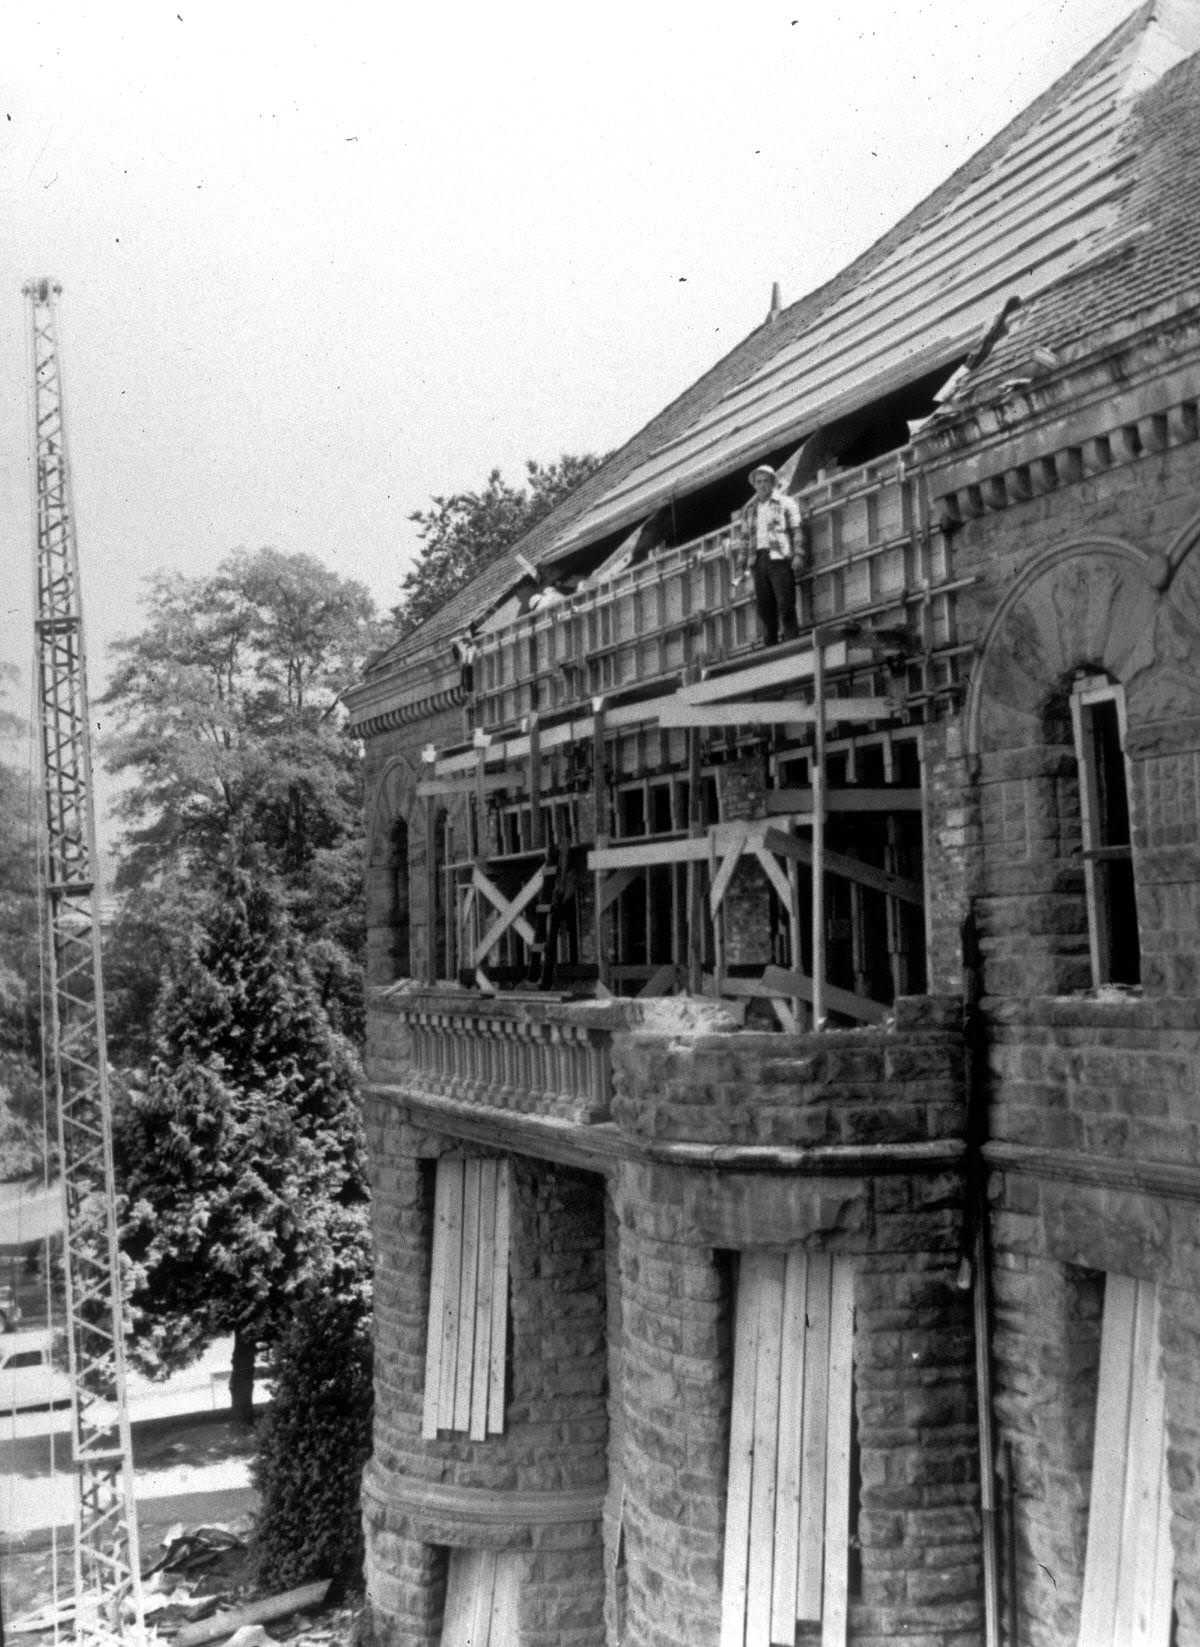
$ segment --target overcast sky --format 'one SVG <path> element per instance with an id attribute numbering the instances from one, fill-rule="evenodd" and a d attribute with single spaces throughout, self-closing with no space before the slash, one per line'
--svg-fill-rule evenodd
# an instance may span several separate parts
<path id="1" fill-rule="evenodd" d="M 479 486 L 494 464 L 518 482 L 525 460 L 618 445 L 765 316 L 774 279 L 787 304 L 839 269 L 1132 11 L 1132 0 L 833 0 L 717 6 L 668 0 L 581 6 L 214 0 L 57 0 L 45 6 L 7 4 L 0 25 L 0 554 L 0 643 L 27 677 L 32 654 L 28 327 L 22 282 L 48 274 L 65 288 L 59 321 L 94 698 L 104 689 L 111 638 L 137 628 L 141 580 L 160 567 L 208 571 L 234 546 L 311 552 L 391 604 L 416 541 L 406 517 L 434 494 Z"/>

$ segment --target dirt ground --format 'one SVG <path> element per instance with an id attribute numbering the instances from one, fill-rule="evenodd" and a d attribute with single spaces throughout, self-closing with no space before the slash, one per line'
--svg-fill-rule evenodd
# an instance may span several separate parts
<path id="1" fill-rule="evenodd" d="M 244 1542 L 252 1532 L 256 1497 L 248 1485 L 248 1464 L 254 1450 L 253 1435 L 215 1415 L 192 1421 L 176 1419 L 134 1426 L 133 1440 L 142 1572 L 146 1574 L 164 1556 L 168 1540 L 209 1527 L 237 1536 L 234 1547 L 181 1555 L 174 1569 L 147 1581 L 145 1590 L 150 1609 L 163 1589 L 185 1602 L 189 1611 L 204 1598 L 218 1598 L 214 1606 L 224 1612 L 255 1595 L 250 1552 Z M 70 1598 L 74 1587 L 70 1530 L 41 1528 L 0 1541 L 0 1580 L 5 1636 L 31 1647 L 53 1640 L 52 1631 L 18 1635 L 11 1626 L 36 1610 Z M 353 1598 L 339 1596 L 315 1614 L 297 1615 L 265 1626 L 268 1636 L 314 1647 L 348 1647 L 354 1638 L 358 1610 Z M 6 1465 L 16 1472 L 27 1503 L 53 1473 L 70 1472 L 69 1437 L 61 1434 L 8 1443 Z M 150 1636 L 166 1641 L 185 1620 L 181 1605 L 148 1614 Z M 188 1490 L 213 1481 L 223 1483 L 214 1490 Z M 232 1542 L 217 1535 L 212 1543 Z"/>

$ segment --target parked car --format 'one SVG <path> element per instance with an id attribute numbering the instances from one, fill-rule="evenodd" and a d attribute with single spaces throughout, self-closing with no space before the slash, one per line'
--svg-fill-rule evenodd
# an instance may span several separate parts
<path id="1" fill-rule="evenodd" d="M 55 1363 L 53 1334 L 48 1330 L 9 1334 L 0 1346 L 0 1412 L 13 1412 L 24 1409 L 53 1407 L 71 1403 L 71 1386 L 68 1374 Z"/>
<path id="2" fill-rule="evenodd" d="M 20 1322 L 22 1313 L 12 1286 L 0 1284 L 0 1334 L 6 1334 Z"/>

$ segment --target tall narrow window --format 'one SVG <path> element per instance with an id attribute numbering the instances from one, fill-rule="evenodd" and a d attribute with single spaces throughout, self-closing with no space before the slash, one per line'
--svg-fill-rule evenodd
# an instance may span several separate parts
<path id="1" fill-rule="evenodd" d="M 822 1647 L 840 1647 L 846 1639 L 851 1501 L 853 1274 L 849 1264 L 825 1254 L 743 1253 L 738 1277 L 720 1647 L 793 1647 L 804 1626 L 820 1625 Z"/>
<path id="2" fill-rule="evenodd" d="M 1167 1647 L 1172 1638 L 1173 1574 L 1170 1496 L 1166 1463 L 1165 1389 L 1159 1362 L 1158 1338 L 1159 1292 L 1153 1283 L 1111 1274 L 1106 1279 L 1087 1547 L 1079 1637 L 1080 1647 Z"/>
<path id="3" fill-rule="evenodd" d="M 1071 704 L 1080 782 L 1080 800 L 1089 934 L 1094 984 L 1139 984 L 1141 977 L 1140 950 L 1132 854 L 1129 799 L 1124 750 L 1124 698 L 1120 686 L 1084 679 L 1073 688 Z"/>

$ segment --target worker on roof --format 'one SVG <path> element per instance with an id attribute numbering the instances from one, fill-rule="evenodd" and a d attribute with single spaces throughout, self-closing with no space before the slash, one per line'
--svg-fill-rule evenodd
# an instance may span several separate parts
<path id="1" fill-rule="evenodd" d="M 798 637 L 796 572 L 805 569 L 800 510 L 795 499 L 779 491 L 777 471 L 763 463 L 752 470 L 749 477 L 755 496 L 735 514 L 733 522 L 739 580 L 748 575 L 752 577 L 762 642 L 767 648 Z"/>

